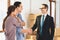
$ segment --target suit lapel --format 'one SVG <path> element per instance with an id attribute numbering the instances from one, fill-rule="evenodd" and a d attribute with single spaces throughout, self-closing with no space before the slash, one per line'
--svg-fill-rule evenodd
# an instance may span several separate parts
<path id="1" fill-rule="evenodd" d="M 39 28 L 41 25 L 40 24 L 41 20 L 41 16 L 43 15 L 40 15 L 39 20 Z"/>
<path id="2" fill-rule="evenodd" d="M 40 28 L 41 24 L 40 26 L 41 19 L 41 16 L 43 15 L 40 15 L 38 19 L 39 21 L 38 20 L 39 26 Z M 45 22 L 46 23 L 48 17 L 48 13 L 46 17 L 47 18 L 45 18 L 43 26 L 44 26 Z"/>
<path id="3" fill-rule="evenodd" d="M 44 26 L 44 25 L 46 22 L 48 18 L 48 13 L 46 17 L 47 18 L 45 18 L 43 26 Z"/>

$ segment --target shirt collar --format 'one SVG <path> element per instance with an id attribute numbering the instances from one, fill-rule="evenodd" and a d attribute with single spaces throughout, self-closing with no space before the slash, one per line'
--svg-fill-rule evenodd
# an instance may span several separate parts
<path id="1" fill-rule="evenodd" d="M 47 14 L 46 14 L 41 14 L 44 15 L 46 18 Z"/>

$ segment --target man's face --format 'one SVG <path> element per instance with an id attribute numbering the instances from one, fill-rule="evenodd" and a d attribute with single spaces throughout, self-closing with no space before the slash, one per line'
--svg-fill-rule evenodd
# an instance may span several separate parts
<path id="1" fill-rule="evenodd" d="M 23 7 L 21 3 L 19 7 L 16 8 L 18 8 L 18 12 L 21 12 L 23 9 Z"/>
<path id="2" fill-rule="evenodd" d="M 42 13 L 45 14 L 47 11 L 47 7 L 46 9 L 44 5 L 42 5 L 41 8 L 40 8 Z"/>

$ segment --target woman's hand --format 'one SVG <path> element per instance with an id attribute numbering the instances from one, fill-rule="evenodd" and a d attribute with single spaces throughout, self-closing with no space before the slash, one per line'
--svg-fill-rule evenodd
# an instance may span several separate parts
<path id="1" fill-rule="evenodd" d="M 28 29 L 23 29 L 22 28 L 21 33 L 28 33 Z"/>
<path id="2" fill-rule="evenodd" d="M 21 32 L 23 33 L 32 34 L 32 29 L 22 29 Z"/>
<path id="3" fill-rule="evenodd" d="M 21 26 L 25 26 L 25 22 L 22 22 L 20 18 L 16 17 Z"/>
<path id="4" fill-rule="evenodd" d="M 21 22 L 21 26 L 25 26 L 25 22 Z"/>

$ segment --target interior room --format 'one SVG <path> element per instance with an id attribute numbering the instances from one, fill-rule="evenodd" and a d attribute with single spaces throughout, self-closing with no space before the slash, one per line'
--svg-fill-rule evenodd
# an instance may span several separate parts
<path id="1" fill-rule="evenodd" d="M 24 20 L 26 25 L 25 26 L 24 28 L 26 29 L 31 28 L 34 24 L 36 20 L 36 17 L 39 15 L 41 15 L 41 12 L 39 8 L 40 8 L 41 4 L 45 3 L 46 4 L 49 6 L 48 9 L 48 15 L 52 16 L 54 18 L 55 28 L 54 36 L 54 40 L 60 40 L 60 0 L 0 0 L 0 40 L 5 40 L 5 36 L 4 32 L 2 28 L 3 21 L 6 15 L 7 15 L 6 12 L 7 14 L 7 9 L 9 6 L 14 4 L 14 2 L 18 1 L 22 2 L 23 8 L 21 15 L 22 15 L 23 19 Z M 31 34 L 25 34 L 25 40 L 36 40 L 36 35 L 37 29 Z"/>

